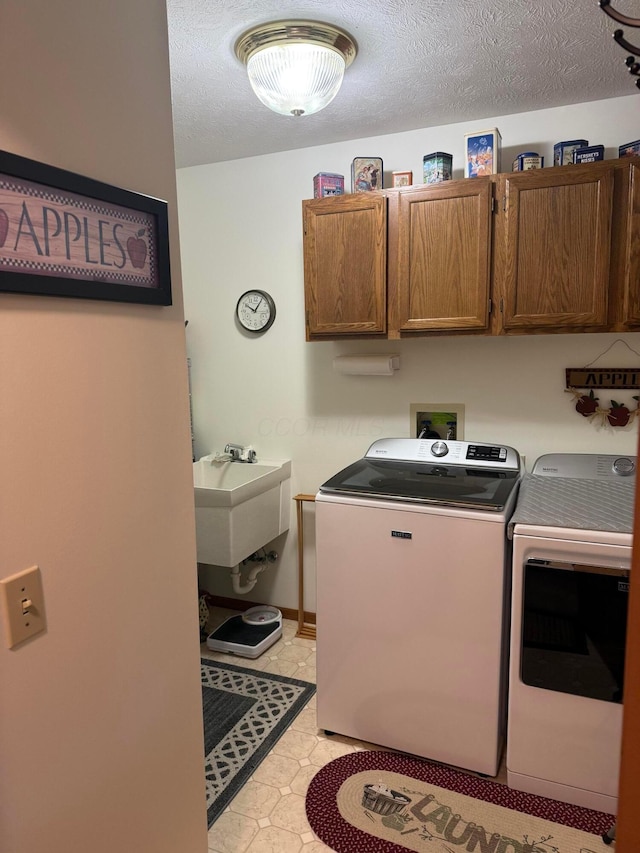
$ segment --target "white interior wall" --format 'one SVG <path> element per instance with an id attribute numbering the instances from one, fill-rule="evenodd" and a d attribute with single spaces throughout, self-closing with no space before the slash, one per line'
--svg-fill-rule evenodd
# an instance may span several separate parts
<path id="1" fill-rule="evenodd" d="M 5 646 L 3 614 L 0 609 L 0 853 L 203 853 L 207 850 L 193 498 L 190 453 L 185 343 L 178 238 L 165 0 L 112 0 L 107 4 L 80 0 L 11 0 L 0 5 L 0 149 L 169 201 L 174 306 L 162 307 L 0 293 L 0 574 L 3 578 L 37 563 L 42 573 L 47 631 L 11 650 Z"/>
<path id="2" fill-rule="evenodd" d="M 355 156 L 382 156 L 387 187 L 392 170 L 413 170 L 414 184 L 422 181 L 422 156 L 438 149 L 453 154 L 454 178 L 461 178 L 465 132 L 498 127 L 502 136 L 502 171 L 508 171 L 515 154 L 534 149 L 551 165 L 555 141 L 579 138 L 606 145 L 606 158 L 617 157 L 617 146 L 640 137 L 636 95 L 621 98 L 376 137 L 178 170 L 178 191 L 188 352 L 192 360 L 192 388 L 197 457 L 223 448 L 228 441 L 253 444 L 260 458 L 291 458 L 293 463 L 292 493 L 312 493 L 333 473 L 361 456 L 376 437 L 409 436 L 411 403 L 462 403 L 465 408 L 465 438 L 513 445 L 532 462 L 542 453 L 556 451 L 636 453 L 636 423 L 624 429 L 599 429 L 575 412 L 565 388 L 564 368 L 589 364 L 620 336 L 628 345 L 618 344 L 597 363 L 606 366 L 637 366 L 640 361 L 640 335 L 579 334 L 512 337 L 446 337 L 391 341 L 305 342 L 301 201 L 313 196 L 313 176 L 320 171 L 343 173 L 347 190 L 350 186 L 350 163 Z M 297 607 L 297 564 L 294 504 L 292 500 L 290 532 L 275 543 L 282 556 L 276 567 L 262 574 L 250 597 L 254 601 Z M 278 318 L 263 337 L 241 332 L 233 318 L 238 296 L 253 286 L 266 290 L 275 298 Z M 401 369 L 392 377 L 344 376 L 332 370 L 335 355 L 367 352 L 400 353 Z M 305 609 L 315 610 L 312 507 L 305 507 Z M 227 569 L 201 569 L 202 584 L 218 595 L 232 596 Z"/>

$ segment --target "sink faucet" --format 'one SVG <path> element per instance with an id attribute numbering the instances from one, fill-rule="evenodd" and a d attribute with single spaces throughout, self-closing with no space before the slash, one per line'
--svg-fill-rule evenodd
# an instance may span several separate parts
<path id="1" fill-rule="evenodd" d="M 229 455 L 232 461 L 240 461 L 242 453 L 244 448 L 240 445 L 229 443 L 224 447 L 224 452 Z"/>
<path id="2" fill-rule="evenodd" d="M 252 463 L 257 461 L 256 451 L 250 447 L 246 448 L 237 444 L 229 443 L 225 447 L 224 453 L 229 455 L 231 461 Z"/>

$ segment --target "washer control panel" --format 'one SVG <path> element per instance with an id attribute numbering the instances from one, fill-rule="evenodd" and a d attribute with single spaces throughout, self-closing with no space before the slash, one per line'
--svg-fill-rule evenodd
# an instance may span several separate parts
<path id="1" fill-rule="evenodd" d="M 366 452 L 365 458 L 387 459 L 395 461 L 424 462 L 440 460 L 448 465 L 462 465 L 475 468 L 497 468 L 514 471 L 521 470 L 521 461 L 518 452 L 513 448 L 507 446 L 475 443 L 466 441 L 422 439 L 391 438 L 393 439 L 381 439 L 373 443 Z"/>
<path id="2" fill-rule="evenodd" d="M 501 463 L 507 462 L 507 448 L 500 446 L 490 446 L 473 444 L 468 447 L 466 458 L 470 460 L 489 460 Z"/>

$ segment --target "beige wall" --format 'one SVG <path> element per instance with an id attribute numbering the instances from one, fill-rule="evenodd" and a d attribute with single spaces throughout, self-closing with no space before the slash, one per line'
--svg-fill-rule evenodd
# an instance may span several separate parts
<path id="1" fill-rule="evenodd" d="M 90 0 L 5 0 L 0 11 L 0 148 L 110 183 L 170 200 L 174 307 L 165 308 L 0 294 L 0 578 L 37 563 L 42 570 L 48 632 L 12 651 L 0 645 L 0 852 L 5 853 L 201 853 L 207 848 L 198 657 L 197 594 L 184 333 L 177 228 L 165 5 L 163 0 Z"/>
<path id="2" fill-rule="evenodd" d="M 637 422 L 624 429 L 599 429 L 576 413 L 564 388 L 565 367 L 589 364 L 621 336 L 633 350 L 620 343 L 597 363 L 603 366 L 637 366 L 640 360 L 640 335 L 544 335 L 513 337 L 443 337 L 396 341 L 348 341 L 305 343 L 301 200 L 313 196 L 313 176 L 320 171 L 343 173 L 349 189 L 351 160 L 357 156 L 381 156 L 386 180 L 392 170 L 413 170 L 414 183 L 422 182 L 422 156 L 438 149 L 453 154 L 454 177 L 462 177 L 464 133 L 498 126 L 502 134 L 504 171 L 518 152 L 532 150 L 542 153 L 550 166 L 555 141 L 578 138 L 605 145 L 607 158 L 617 157 L 617 146 L 639 137 L 636 94 L 616 99 L 405 132 L 178 170 L 178 184 L 188 350 L 192 360 L 192 382 L 197 455 L 223 449 L 228 441 L 251 443 L 262 457 L 293 459 L 292 493 L 312 493 L 332 474 L 364 454 L 370 443 L 381 436 L 409 436 L 411 403 L 457 403 L 465 406 L 465 439 L 514 445 L 526 458 L 529 466 L 544 452 L 636 453 Z M 287 607 L 297 607 L 296 541 L 293 529 L 274 544 L 281 555 L 279 563 L 261 575 L 249 599 Z M 270 292 L 278 304 L 275 324 L 264 336 L 243 334 L 234 321 L 235 302 L 246 289 L 257 286 Z M 400 353 L 401 369 L 393 377 L 345 376 L 331 369 L 335 355 L 372 352 Z M 315 611 L 313 509 L 306 507 L 309 526 L 305 539 L 305 608 Z M 218 595 L 233 596 L 228 570 L 214 568 L 200 571 L 204 583 Z M 293 501 L 290 520 L 296 525 Z M 624 401 L 634 405 L 629 393 Z"/>

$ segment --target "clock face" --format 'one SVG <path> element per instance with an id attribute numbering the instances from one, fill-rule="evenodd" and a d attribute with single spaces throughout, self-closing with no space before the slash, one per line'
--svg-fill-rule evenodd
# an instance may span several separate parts
<path id="1" fill-rule="evenodd" d="M 273 323 L 275 319 L 276 309 L 274 301 L 269 294 L 261 290 L 249 290 L 242 295 L 238 301 L 236 308 L 236 313 L 238 320 L 244 329 L 257 333 L 266 331 Z"/>

